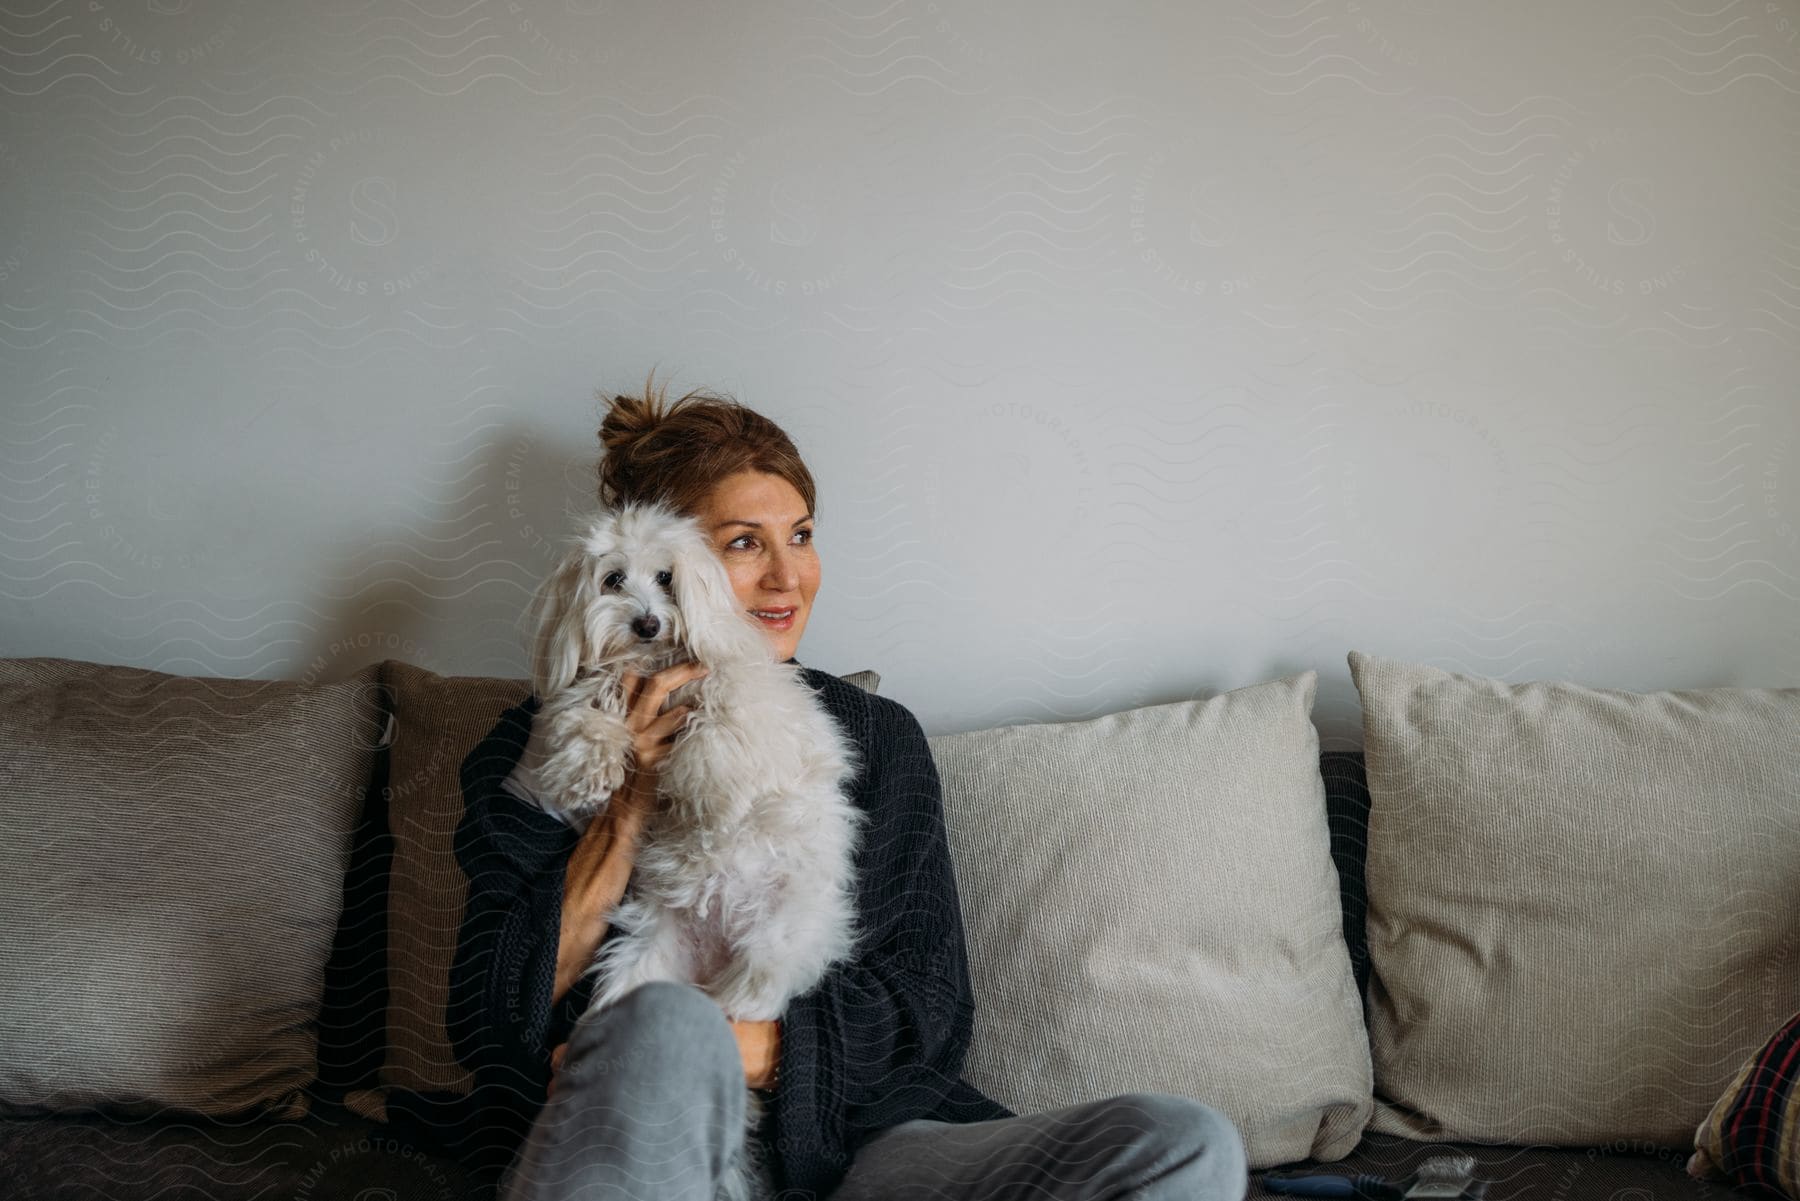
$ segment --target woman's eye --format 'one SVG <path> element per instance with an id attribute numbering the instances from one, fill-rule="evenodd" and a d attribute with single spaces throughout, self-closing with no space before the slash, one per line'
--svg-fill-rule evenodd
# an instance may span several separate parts
<path id="1" fill-rule="evenodd" d="M 733 549 L 738 549 L 742 543 L 754 541 L 754 537 L 750 535 L 743 535 L 729 542 L 726 547 Z M 803 545 L 811 543 L 813 531 L 810 527 L 796 532 L 795 537 L 804 538 Z M 749 549 L 747 546 L 742 549 Z"/>

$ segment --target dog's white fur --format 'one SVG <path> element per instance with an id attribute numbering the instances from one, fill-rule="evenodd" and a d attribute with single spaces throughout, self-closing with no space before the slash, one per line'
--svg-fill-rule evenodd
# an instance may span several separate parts
<path id="1" fill-rule="evenodd" d="M 593 514 L 534 597 L 533 683 L 545 750 L 538 775 L 542 803 L 584 830 L 623 782 L 633 749 L 622 697 L 622 671 L 646 674 L 692 659 L 710 672 L 672 692 L 668 705 L 697 704 L 658 766 L 658 801 L 638 844 L 631 890 L 606 920 L 626 931 L 602 950 L 585 974 L 598 975 L 590 1006 L 598 1011 L 650 979 L 678 980 L 701 987 L 735 1020 L 773 1020 L 851 951 L 857 938 L 852 861 L 866 817 L 843 792 L 858 765 L 858 752 L 792 665 L 778 662 L 766 634 L 738 602 L 725 569 L 696 522 L 661 504 L 631 504 Z M 721 1197 L 744 1198 L 753 1190 L 749 1160 L 741 1155 Z M 745 1140 L 762 1116 L 761 1096 L 751 1090 Z"/>

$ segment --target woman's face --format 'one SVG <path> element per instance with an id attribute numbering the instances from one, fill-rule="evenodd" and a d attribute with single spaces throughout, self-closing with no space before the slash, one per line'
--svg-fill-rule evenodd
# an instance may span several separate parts
<path id="1" fill-rule="evenodd" d="M 696 515 L 726 569 L 740 604 L 753 615 L 769 639 L 779 662 L 795 657 L 820 581 L 820 562 L 812 541 L 813 519 L 798 491 L 781 476 L 746 470 L 724 478 L 712 489 Z M 792 610 L 783 621 L 771 621 L 756 614 Z"/>

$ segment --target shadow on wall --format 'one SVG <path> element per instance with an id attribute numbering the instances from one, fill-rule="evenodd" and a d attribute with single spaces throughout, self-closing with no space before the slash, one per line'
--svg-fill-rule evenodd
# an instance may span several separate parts
<path id="1" fill-rule="evenodd" d="M 372 530 L 341 562 L 338 578 L 353 582 L 353 590 L 335 598 L 331 608 L 321 613 L 310 646 L 299 654 L 294 677 L 307 684 L 342 680 L 369 663 L 396 658 L 442 674 L 524 676 L 527 635 L 526 612 L 531 596 L 560 555 L 563 540 L 574 527 L 566 497 L 594 495 L 594 450 L 549 440 L 530 425 L 503 423 L 452 467 L 468 465 L 469 471 L 444 476 L 436 497 L 415 496 L 410 519 L 385 530 Z M 485 622 L 472 646 L 462 634 L 452 648 L 439 632 L 477 612 L 512 613 L 513 617 Z"/>

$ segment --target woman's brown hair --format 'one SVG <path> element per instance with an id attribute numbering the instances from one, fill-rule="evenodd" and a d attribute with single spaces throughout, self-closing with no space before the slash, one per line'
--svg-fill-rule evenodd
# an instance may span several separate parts
<path id="1" fill-rule="evenodd" d="M 788 481 L 803 498 L 807 512 L 817 515 L 815 482 L 790 438 L 777 424 L 734 399 L 699 388 L 671 402 L 666 400 L 666 386 L 655 385 L 653 368 L 641 395 L 616 395 L 600 426 L 599 500 L 606 508 L 634 502 L 662 501 L 683 514 L 693 515 L 709 492 L 724 478 L 742 471 L 767 472 Z"/>

